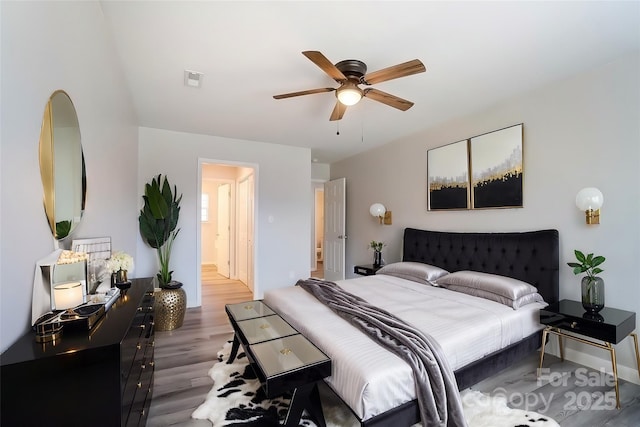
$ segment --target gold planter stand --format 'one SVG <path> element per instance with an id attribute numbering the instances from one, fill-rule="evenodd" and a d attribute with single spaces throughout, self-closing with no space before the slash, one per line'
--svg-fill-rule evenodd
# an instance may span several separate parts
<path id="1" fill-rule="evenodd" d="M 154 292 L 155 301 L 154 306 L 155 312 L 154 327 L 156 331 L 168 331 L 182 327 L 186 309 L 186 293 L 183 288 L 173 289 L 160 289 L 156 288 Z"/>

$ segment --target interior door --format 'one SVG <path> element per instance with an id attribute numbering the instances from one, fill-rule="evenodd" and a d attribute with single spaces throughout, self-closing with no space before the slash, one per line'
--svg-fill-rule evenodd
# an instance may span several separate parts
<path id="1" fill-rule="evenodd" d="M 218 273 L 228 278 L 230 273 L 229 269 L 230 223 L 230 185 L 226 183 L 219 185 L 217 191 L 217 228 L 215 246 L 216 244 L 216 264 Z"/>
<path id="2" fill-rule="evenodd" d="M 346 178 L 335 179 L 324 184 L 324 246 L 324 276 L 325 280 L 333 281 L 345 279 L 345 249 L 347 236 L 346 231 Z"/>
<path id="3" fill-rule="evenodd" d="M 237 264 L 238 280 L 242 281 L 245 285 L 249 286 L 248 253 L 249 244 L 248 239 L 249 235 L 248 208 L 247 195 L 248 197 L 248 181 L 245 179 L 238 183 L 237 198 Z"/>
<path id="4" fill-rule="evenodd" d="M 255 189 L 255 184 L 254 175 L 252 174 L 247 177 L 247 281 L 247 285 L 251 291 L 254 291 L 254 221 L 255 217 L 254 215 L 255 203 L 254 199 Z"/>

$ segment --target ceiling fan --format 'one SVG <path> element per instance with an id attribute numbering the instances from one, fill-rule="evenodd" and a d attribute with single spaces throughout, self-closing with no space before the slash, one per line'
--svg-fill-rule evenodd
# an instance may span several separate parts
<path id="1" fill-rule="evenodd" d="M 341 61 L 334 65 L 320 51 L 304 51 L 303 54 L 333 79 L 341 85 L 337 88 L 321 88 L 289 93 L 274 96 L 275 100 L 305 95 L 329 92 L 335 91 L 337 99 L 336 104 L 330 117 L 330 121 L 341 120 L 348 106 L 355 105 L 363 96 L 398 109 L 404 111 L 412 107 L 414 103 L 398 97 L 373 88 L 360 89 L 359 85 L 371 85 L 382 82 L 419 73 L 427 71 L 421 60 L 416 59 L 367 74 L 367 67 L 365 63 L 359 60 L 352 59 Z"/>

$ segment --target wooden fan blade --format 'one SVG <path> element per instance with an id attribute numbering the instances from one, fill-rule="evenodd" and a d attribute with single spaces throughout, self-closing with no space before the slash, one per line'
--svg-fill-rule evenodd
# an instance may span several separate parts
<path id="1" fill-rule="evenodd" d="M 416 59 L 411 61 L 410 61 L 367 74 L 364 77 L 364 83 L 368 85 L 376 84 L 382 82 L 419 73 L 427 71 L 421 60 Z"/>
<path id="2" fill-rule="evenodd" d="M 405 111 L 412 107 L 414 103 L 409 101 L 376 89 L 370 88 L 372 89 L 365 89 L 364 96 L 366 97 L 385 104 L 403 111 Z"/>
<path id="3" fill-rule="evenodd" d="M 331 115 L 330 120 L 331 121 L 341 120 L 344 115 L 345 111 L 346 113 L 347 106 L 344 105 L 338 101 L 336 101 L 336 104 Z"/>
<path id="4" fill-rule="evenodd" d="M 337 90 L 334 88 L 318 88 L 320 89 L 315 89 L 302 91 L 283 94 L 273 96 L 274 99 L 281 99 L 299 96 L 312 94 L 329 92 Z"/>
<path id="5" fill-rule="evenodd" d="M 319 51 L 304 51 L 303 54 L 320 68 L 333 79 L 338 82 L 342 82 L 347 80 L 346 76 L 329 60 Z"/>

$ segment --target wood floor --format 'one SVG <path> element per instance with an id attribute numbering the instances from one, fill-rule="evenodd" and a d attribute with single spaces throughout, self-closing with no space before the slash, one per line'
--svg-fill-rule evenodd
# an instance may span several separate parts
<path id="1" fill-rule="evenodd" d="M 205 399 L 212 386 L 212 381 L 206 374 L 216 361 L 216 354 L 226 340 L 232 337 L 231 329 L 223 305 L 252 299 L 251 292 L 243 283 L 223 278 L 212 270 L 202 276 L 207 278 L 203 289 L 202 308 L 188 308 L 183 326 L 176 331 L 156 332 L 155 367 L 155 381 L 152 401 L 147 426 L 212 426 L 209 421 L 191 419 L 190 415 Z M 567 361 L 563 362 L 552 356 L 545 356 L 545 368 L 551 369 L 540 382 L 536 379 L 537 355 L 533 354 L 507 370 L 476 385 L 472 388 L 496 396 L 501 395 L 507 398 L 511 407 L 535 411 L 552 417 L 564 427 L 640 427 L 640 386 L 626 381 L 620 381 L 621 410 L 610 409 L 613 388 L 606 384 L 607 378 L 596 372 Z"/>
<path id="2" fill-rule="evenodd" d="M 317 269 L 311 272 L 310 276 L 312 277 L 319 278 L 324 278 L 323 263 L 322 261 L 318 261 L 317 264 Z"/>
<path id="3" fill-rule="evenodd" d="M 246 301 L 253 299 L 251 291 L 241 282 L 226 279 L 214 272 L 203 270 L 202 307 L 187 309 L 182 327 L 173 331 L 155 332 L 155 375 L 153 397 L 146 426 L 211 426 L 210 421 L 194 420 L 190 418 L 191 413 L 204 401 L 213 384 L 208 372 L 215 362 L 217 352 L 228 339 L 232 337 L 232 330 L 224 310 L 224 304 Z"/>

